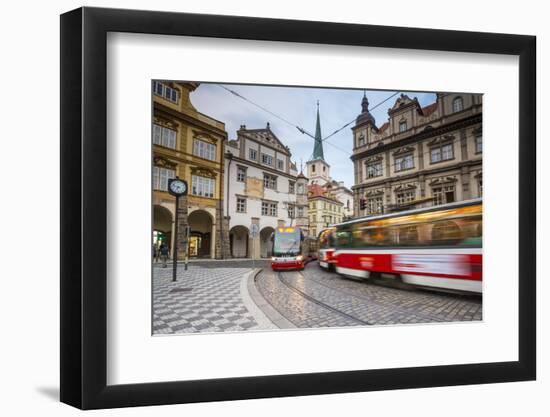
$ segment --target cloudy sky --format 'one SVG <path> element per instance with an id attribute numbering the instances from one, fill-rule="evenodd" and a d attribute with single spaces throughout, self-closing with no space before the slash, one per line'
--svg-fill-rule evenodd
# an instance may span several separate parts
<path id="1" fill-rule="evenodd" d="M 230 140 L 236 139 L 236 132 L 243 123 L 249 129 L 264 128 L 268 121 L 274 134 L 286 145 L 290 147 L 292 157 L 299 169 L 301 159 L 305 167 L 305 162 L 310 159 L 313 151 L 314 141 L 310 136 L 301 133 L 293 126 L 299 126 L 313 135 L 315 131 L 316 113 L 316 104 L 319 99 L 322 137 L 324 138 L 356 118 L 361 112 L 361 102 L 364 90 L 265 86 L 249 85 L 214 84 L 203 83 L 191 95 L 192 102 L 198 111 L 225 123 L 226 129 Z M 352 151 L 352 124 L 323 142 L 325 160 L 330 164 L 332 177 L 336 180 L 343 180 L 348 187 L 353 186 L 353 166 L 350 159 Z M 397 95 L 372 110 L 377 126 L 381 126 L 388 118 L 387 110 L 394 105 Z M 366 90 L 371 109 L 389 97 L 398 92 L 394 91 Z M 435 102 L 435 93 L 403 92 L 412 98 L 416 96 L 422 106 Z M 230 89 L 245 97 L 248 101 L 234 95 L 222 87 Z M 249 102 L 257 104 L 267 110 L 262 109 Z"/>

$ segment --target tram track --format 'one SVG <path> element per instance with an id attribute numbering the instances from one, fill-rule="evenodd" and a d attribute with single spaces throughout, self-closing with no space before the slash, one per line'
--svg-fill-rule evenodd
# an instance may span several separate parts
<path id="1" fill-rule="evenodd" d="M 286 287 L 298 295 L 311 302 L 325 309 L 342 317 L 355 322 L 361 325 L 373 325 L 374 323 L 369 322 L 356 317 L 338 309 L 310 295 L 298 288 L 293 285 L 283 278 L 283 272 L 277 272 L 277 277 L 280 282 Z M 297 272 L 303 277 L 301 278 L 307 279 L 301 272 Z"/>

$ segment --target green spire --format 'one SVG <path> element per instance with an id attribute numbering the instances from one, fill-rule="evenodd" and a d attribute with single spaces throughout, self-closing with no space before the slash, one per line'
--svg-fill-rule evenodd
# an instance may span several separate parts
<path id="1" fill-rule="evenodd" d="M 315 142 L 313 154 L 312 159 L 313 160 L 319 159 L 324 161 L 324 157 L 322 141 L 321 129 L 320 122 L 319 105 L 319 101 L 317 101 L 317 116 L 316 123 L 315 138 Z"/>

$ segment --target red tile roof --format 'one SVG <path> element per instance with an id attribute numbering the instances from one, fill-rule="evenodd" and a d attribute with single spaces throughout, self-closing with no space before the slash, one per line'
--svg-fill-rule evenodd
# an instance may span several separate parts
<path id="1" fill-rule="evenodd" d="M 327 187 L 319 185 L 320 184 L 310 184 L 312 185 L 308 185 L 308 198 L 312 198 L 323 197 L 338 202 L 338 200 L 329 194 L 328 195 L 328 191 Z"/>
<path id="2" fill-rule="evenodd" d="M 435 102 L 421 109 L 424 116 L 428 116 L 434 112 L 437 108 L 437 102 Z"/>
<path id="3" fill-rule="evenodd" d="M 389 122 L 385 122 L 379 129 L 379 133 L 383 133 L 389 126 Z"/>

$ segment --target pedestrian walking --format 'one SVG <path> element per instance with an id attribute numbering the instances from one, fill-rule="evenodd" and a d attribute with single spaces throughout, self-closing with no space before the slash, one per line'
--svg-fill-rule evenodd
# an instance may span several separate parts
<path id="1" fill-rule="evenodd" d="M 163 243 L 160 247 L 159 250 L 163 268 L 164 268 L 167 266 L 167 262 L 169 254 L 169 251 L 168 246 Z"/>
<path id="2" fill-rule="evenodd" d="M 158 260 L 158 249 L 156 245 L 154 243 L 152 249 L 153 262 L 156 263 Z"/>

